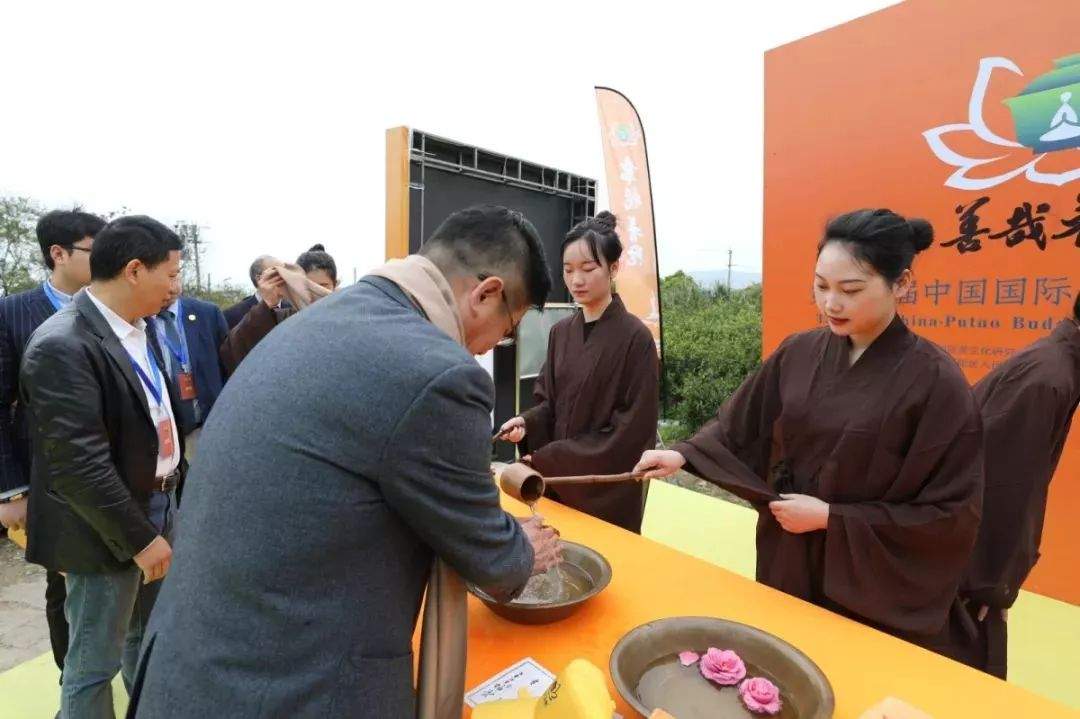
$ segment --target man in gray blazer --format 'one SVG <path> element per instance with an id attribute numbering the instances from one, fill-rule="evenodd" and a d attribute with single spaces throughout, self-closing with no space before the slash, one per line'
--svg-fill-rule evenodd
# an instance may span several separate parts
<path id="1" fill-rule="evenodd" d="M 433 558 L 438 556 L 464 578 L 505 599 L 516 595 L 529 577 L 558 561 L 555 532 L 534 522 L 520 523 L 502 510 L 489 470 L 493 384 L 474 358 L 511 334 L 529 306 L 542 307 L 551 283 L 537 231 L 521 214 L 489 205 L 453 214 L 415 256 L 393 263 L 286 320 L 253 350 L 226 385 L 205 425 L 198 454 L 186 482 L 173 561 L 144 644 L 129 716 L 157 717 L 411 717 L 414 710 L 412 637 Z"/>

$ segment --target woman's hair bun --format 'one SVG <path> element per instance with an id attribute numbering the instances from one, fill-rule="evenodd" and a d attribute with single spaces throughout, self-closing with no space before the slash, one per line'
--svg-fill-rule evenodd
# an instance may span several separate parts
<path id="1" fill-rule="evenodd" d="M 912 241 L 916 254 L 929 248 L 933 244 L 934 238 L 933 228 L 929 222 L 923 219 L 917 218 L 907 219 L 907 221 L 912 233 Z"/>
<path id="2" fill-rule="evenodd" d="M 609 211 L 600 211 L 595 217 L 594 221 L 613 230 L 617 227 L 617 217 Z"/>
<path id="3" fill-rule="evenodd" d="M 319 243 L 312 246 L 308 251 L 311 252 L 326 252 L 324 245 Z"/>

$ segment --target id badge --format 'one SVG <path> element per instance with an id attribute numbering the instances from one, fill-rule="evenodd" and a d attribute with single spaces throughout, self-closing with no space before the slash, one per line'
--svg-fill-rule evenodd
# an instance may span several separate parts
<path id="1" fill-rule="evenodd" d="M 187 401 L 196 399 L 197 392 L 192 372 L 181 372 L 177 374 L 177 382 L 181 400 Z"/>
<path id="2" fill-rule="evenodd" d="M 159 449 L 158 458 L 164 460 L 172 457 L 176 449 L 176 442 L 172 428 L 172 423 L 167 412 L 159 411 L 155 411 L 155 421 L 158 438 L 158 443 Z"/>

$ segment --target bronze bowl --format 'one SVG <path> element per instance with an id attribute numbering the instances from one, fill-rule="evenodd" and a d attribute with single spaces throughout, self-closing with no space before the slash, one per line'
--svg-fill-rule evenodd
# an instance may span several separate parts
<path id="1" fill-rule="evenodd" d="M 709 702 L 694 707 L 688 712 L 686 708 L 673 706 L 677 702 L 686 702 L 690 693 L 675 682 L 669 690 L 673 695 L 668 705 L 650 706 L 641 699 L 642 678 L 648 670 L 667 666 L 681 651 L 690 650 L 703 654 L 708 647 L 734 650 L 744 661 L 748 669 L 747 678 L 763 675 L 779 687 L 784 705 L 779 717 L 796 717 L 800 719 L 829 719 L 834 712 L 835 700 L 831 685 L 819 667 L 801 651 L 775 636 L 748 625 L 712 617 L 676 617 L 653 621 L 635 628 L 622 637 L 612 651 L 609 668 L 612 680 L 622 697 L 635 710 L 646 718 L 656 708 L 666 709 L 679 719 L 689 719 L 696 710 L 703 716 L 726 717 L 758 717 L 742 707 L 737 688 L 719 690 L 713 695 L 702 689 Z M 696 666 L 673 670 L 699 673 Z M 698 675 L 694 681 L 708 682 Z"/>
<path id="2" fill-rule="evenodd" d="M 467 583 L 468 590 L 477 597 L 494 613 L 510 621 L 521 624 L 547 624 L 565 619 L 579 609 L 582 605 L 607 587 L 612 577 L 612 569 L 605 557 L 595 550 L 584 545 L 563 540 L 562 544 L 563 562 L 581 570 L 581 574 L 588 577 L 589 587 L 584 591 L 565 601 L 541 604 L 534 604 L 512 601 L 508 603 L 499 603 L 482 590 L 471 583 Z"/>

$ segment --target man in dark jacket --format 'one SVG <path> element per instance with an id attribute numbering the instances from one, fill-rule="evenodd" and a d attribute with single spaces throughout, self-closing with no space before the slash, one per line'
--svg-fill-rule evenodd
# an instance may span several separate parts
<path id="1" fill-rule="evenodd" d="M 30 453 L 24 406 L 18 400 L 18 378 L 23 352 L 33 332 L 48 318 L 71 303 L 72 296 L 90 282 L 90 255 L 94 237 L 106 223 L 100 217 L 77 210 L 53 210 L 40 218 L 36 227 L 36 234 L 45 264 L 51 275 L 38 288 L 0 298 L 0 492 L 20 490 L 28 492 L 30 481 Z M 68 625 L 64 615 L 65 590 L 64 577 L 50 570 L 46 575 L 46 616 L 54 659 L 61 671 L 68 646 Z M 24 497 L 0 506 L 0 524 L 21 527 L 25 522 L 28 500 Z"/>
<path id="2" fill-rule="evenodd" d="M 157 341 L 162 350 L 166 370 L 179 395 L 179 425 L 190 457 L 199 432 L 223 387 L 226 374 L 219 356 L 219 349 L 228 335 L 228 327 L 221 309 L 212 303 L 192 297 L 181 297 L 178 287 L 169 304 L 150 321 L 154 328 Z"/>
<path id="3" fill-rule="evenodd" d="M 142 318 L 159 311 L 178 281 L 181 241 L 170 229 L 146 216 L 115 219 L 97 234 L 90 260 L 92 285 L 76 295 L 71 305 L 45 321 L 31 339 L 24 354 L 20 383 L 31 432 L 31 484 L 29 504 L 27 560 L 65 574 L 67 597 L 65 608 L 70 627 L 70 645 L 64 668 L 60 714 L 66 719 L 112 717 L 111 680 L 122 667 L 129 684 L 148 612 L 141 606 L 140 585 L 161 579 L 168 570 L 172 551 L 166 538 L 175 489 L 180 477 L 183 445 L 176 423 L 175 390 L 171 387 Z"/>

